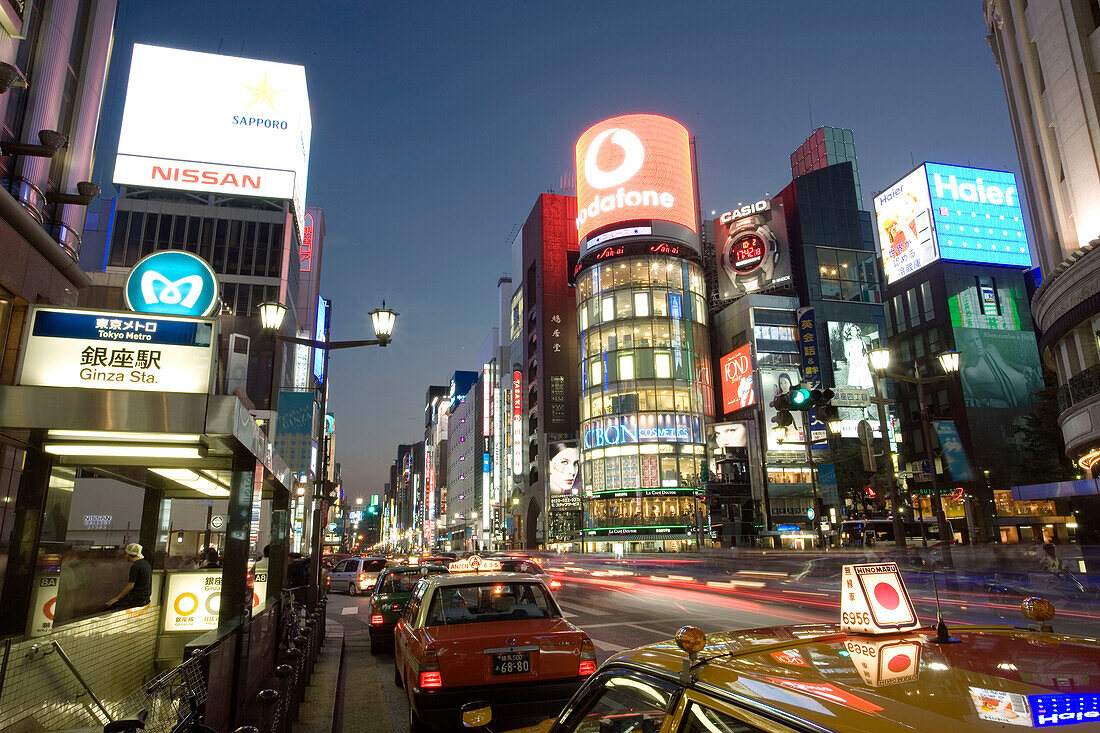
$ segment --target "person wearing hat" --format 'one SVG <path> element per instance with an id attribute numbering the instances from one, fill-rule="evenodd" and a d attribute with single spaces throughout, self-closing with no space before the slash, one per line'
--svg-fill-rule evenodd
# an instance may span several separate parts
<path id="1" fill-rule="evenodd" d="M 130 543 L 125 546 L 125 553 L 130 566 L 128 582 L 121 592 L 105 604 L 110 611 L 147 606 L 151 598 L 151 590 L 152 568 L 148 560 L 144 559 L 142 545 L 135 543 Z"/>

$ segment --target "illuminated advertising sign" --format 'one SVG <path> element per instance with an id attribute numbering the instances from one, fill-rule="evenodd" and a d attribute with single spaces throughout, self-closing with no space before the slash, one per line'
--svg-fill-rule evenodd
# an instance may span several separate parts
<path id="1" fill-rule="evenodd" d="M 512 437 L 513 459 L 513 472 L 516 477 L 523 474 L 522 455 L 522 375 L 521 370 L 515 370 L 513 374 L 512 397 Z"/>
<path id="2" fill-rule="evenodd" d="M 664 413 L 641 413 L 637 415 L 627 415 L 593 420 L 586 427 L 583 438 L 585 450 L 607 446 L 659 442 L 704 443 L 699 417 L 682 414 Z"/>
<path id="3" fill-rule="evenodd" d="M 787 436 L 781 444 L 776 437 L 772 428 L 776 423 L 771 419 L 778 414 L 770 405 L 771 401 L 781 393 L 787 393 L 793 385 L 800 383 L 801 379 L 797 366 L 791 365 L 787 367 L 758 367 L 757 376 L 760 383 L 761 405 L 767 437 L 767 450 L 786 452 L 805 452 L 801 429 L 801 418 L 795 417 L 795 423 L 788 428 Z"/>
<path id="4" fill-rule="evenodd" d="M 483 419 L 482 428 L 483 436 L 490 436 L 492 432 L 492 412 L 491 407 L 492 385 L 492 364 L 484 364 L 482 375 L 482 411 Z"/>
<path id="5" fill-rule="evenodd" d="M 593 231 L 618 223 L 639 220 L 671 221 L 697 234 L 697 221 L 688 131 L 681 124 L 663 116 L 644 114 L 630 114 L 607 119 L 591 127 L 581 135 L 576 145 L 578 215 L 576 221 L 579 239 L 584 239 Z"/>
<path id="6" fill-rule="evenodd" d="M 133 51 L 113 181 L 117 184 L 251 196 L 291 199 L 300 232 L 304 232 L 304 207 L 312 125 L 304 66 L 137 44 Z"/>
<path id="7" fill-rule="evenodd" d="M 875 198 L 880 248 L 887 281 L 892 282 L 939 259 L 988 264 L 1031 267 L 1031 259 L 1016 179 L 1013 173 L 926 162 Z"/>
<path id="8" fill-rule="evenodd" d="M 1014 173 L 932 163 L 925 163 L 925 169 L 940 258 L 969 262 L 1028 267 L 1032 265 L 1024 224 L 1019 192 Z"/>
<path id="9" fill-rule="evenodd" d="M 830 355 L 833 367 L 833 386 L 838 392 L 847 388 L 865 389 L 870 393 L 874 393 L 874 383 L 869 361 L 869 352 L 879 343 L 880 335 L 877 325 L 828 321 L 826 327 Z M 838 407 L 841 420 L 841 437 L 857 437 L 858 422 L 865 419 L 870 423 L 876 437 L 881 435 L 877 407 L 868 404 L 862 407 Z"/>
<path id="10" fill-rule="evenodd" d="M 791 265 L 784 218 L 782 212 L 772 211 L 769 201 L 763 200 L 726 213 L 713 220 L 718 264 L 718 287 L 722 298 L 734 298 L 747 293 L 771 289 L 791 282 Z"/>
<path id="11" fill-rule="evenodd" d="M 755 403 L 755 395 L 753 382 L 751 346 L 747 344 L 720 358 L 721 385 L 724 413 L 730 413 L 750 406 Z"/>
<path id="12" fill-rule="evenodd" d="M 304 227 L 301 245 L 299 249 L 300 267 L 300 272 L 310 272 L 312 267 L 313 242 L 314 232 L 314 220 L 312 214 L 307 213 L 304 218 Z"/>
<path id="13" fill-rule="evenodd" d="M 712 427 L 714 434 L 714 441 L 716 446 L 720 448 L 744 448 L 748 447 L 748 438 L 749 422 L 716 423 Z"/>
<path id="14" fill-rule="evenodd" d="M 319 296 L 318 299 L 316 323 L 314 341 L 326 342 L 328 301 Z M 315 348 L 314 352 L 313 373 L 319 382 L 323 382 L 325 378 L 324 371 L 324 361 L 325 349 Z"/>
<path id="15" fill-rule="evenodd" d="M 187 251 L 173 250 L 162 250 L 143 257 L 130 270 L 123 288 L 124 300 L 129 310 L 144 313 L 202 317 L 212 315 L 220 300 L 217 277 L 208 263 L 200 257 Z"/>
<path id="16" fill-rule="evenodd" d="M 149 317 L 134 313 L 31 306 L 18 382 L 22 385 L 167 392 L 209 393 L 216 351 L 215 320 L 164 316 Z"/>

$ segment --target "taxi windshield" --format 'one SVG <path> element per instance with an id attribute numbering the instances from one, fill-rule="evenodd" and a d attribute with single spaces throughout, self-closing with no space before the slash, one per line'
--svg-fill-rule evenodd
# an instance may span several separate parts
<path id="1" fill-rule="evenodd" d="M 540 584 L 532 583 L 482 583 L 458 586 L 444 586 L 439 588 L 433 597 L 427 619 L 427 626 L 449 625 L 475 622 L 558 618 L 560 613 Z"/>
<path id="2" fill-rule="evenodd" d="M 384 576 L 383 580 L 379 584 L 376 592 L 380 594 L 393 593 L 411 593 L 421 576 L 419 572 L 410 572 L 406 573 L 390 573 Z"/>

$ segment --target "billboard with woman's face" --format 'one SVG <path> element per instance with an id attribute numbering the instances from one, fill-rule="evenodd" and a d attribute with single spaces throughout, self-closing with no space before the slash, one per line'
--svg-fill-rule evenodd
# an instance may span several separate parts
<path id="1" fill-rule="evenodd" d="M 788 392 L 790 388 L 801 381 L 798 367 L 794 364 L 787 366 L 763 366 L 758 369 L 758 374 L 761 391 L 761 400 L 764 419 L 764 426 L 767 433 L 767 447 L 768 451 L 805 452 L 805 447 L 802 441 L 801 414 L 793 413 L 795 424 L 789 427 L 787 436 L 782 444 L 776 437 L 773 430 L 775 426 L 774 418 L 778 413 L 770 404 L 777 395 Z"/>
<path id="2" fill-rule="evenodd" d="M 576 440 L 550 442 L 547 447 L 548 462 L 547 475 L 550 496 L 553 504 L 553 497 L 559 497 L 579 495 L 580 484 L 579 477 L 579 448 Z"/>

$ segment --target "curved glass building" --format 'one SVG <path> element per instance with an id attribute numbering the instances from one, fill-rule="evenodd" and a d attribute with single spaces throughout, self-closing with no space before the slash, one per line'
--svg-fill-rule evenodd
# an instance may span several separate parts
<path id="1" fill-rule="evenodd" d="M 687 131 L 675 121 L 651 115 L 627 115 L 594 125 L 578 142 L 578 211 L 587 208 L 590 219 L 577 218 L 582 241 L 576 288 L 578 303 L 581 471 L 585 507 L 584 550 L 609 551 L 620 542 L 624 551 L 674 550 L 696 542 L 709 529 L 701 490 L 707 430 L 714 414 L 704 272 L 700 260 Z M 655 160 L 661 167 L 647 173 L 644 164 L 617 189 L 615 179 L 635 148 L 645 150 L 644 160 Z M 625 152 L 601 160 L 602 148 L 622 147 Z M 657 205 L 646 208 L 646 193 L 657 190 Z M 636 210 L 619 213 L 614 207 L 630 208 L 632 200 L 640 202 Z M 628 195 L 637 188 L 639 198 Z"/>

